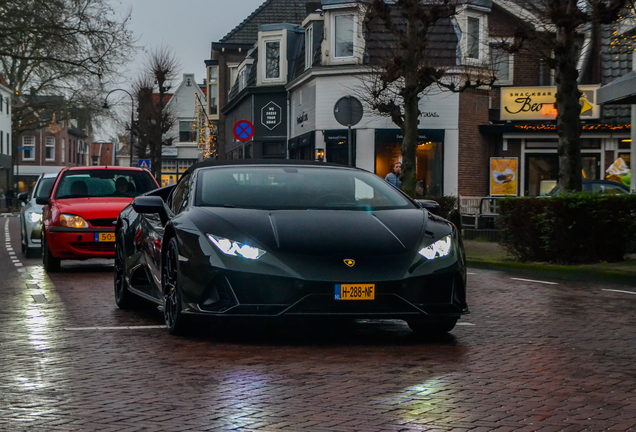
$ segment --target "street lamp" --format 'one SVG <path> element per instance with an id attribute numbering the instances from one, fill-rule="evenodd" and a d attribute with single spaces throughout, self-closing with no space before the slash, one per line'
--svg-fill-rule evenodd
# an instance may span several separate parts
<path id="1" fill-rule="evenodd" d="M 128 94 L 131 98 L 131 113 L 130 136 L 130 166 L 133 166 L 133 134 L 134 112 L 134 98 L 132 94 L 127 90 L 118 88 L 110 91 L 106 96 L 102 108 L 108 110 L 109 106 L 107 102 L 108 96 L 112 93 L 116 91 L 122 91 Z"/>

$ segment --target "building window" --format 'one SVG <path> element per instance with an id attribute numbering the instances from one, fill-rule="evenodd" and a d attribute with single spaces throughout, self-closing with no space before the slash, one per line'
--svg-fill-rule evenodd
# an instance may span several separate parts
<path id="1" fill-rule="evenodd" d="M 55 137 L 49 136 L 47 136 L 45 142 L 45 157 L 47 161 L 54 161 L 55 159 Z"/>
<path id="2" fill-rule="evenodd" d="M 265 42 L 266 59 L 265 66 L 265 79 L 280 79 L 280 61 L 281 57 L 280 52 L 280 41 L 276 40 L 277 41 L 269 41 Z"/>
<path id="3" fill-rule="evenodd" d="M 490 49 L 491 68 L 495 72 L 496 76 L 495 85 L 513 85 L 513 55 L 509 53 L 505 47 L 500 44 L 491 44 Z"/>
<path id="4" fill-rule="evenodd" d="M 305 31 L 305 70 L 311 67 L 313 63 L 313 26 L 309 26 Z"/>
<path id="5" fill-rule="evenodd" d="M 173 159 L 171 160 L 162 159 L 162 172 L 176 172 L 177 165 L 177 161 Z"/>
<path id="6" fill-rule="evenodd" d="M 244 89 L 247 85 L 247 67 L 244 67 L 239 71 L 238 76 L 238 90 L 240 91 Z"/>
<path id="7" fill-rule="evenodd" d="M 193 165 L 196 161 L 192 160 L 178 160 L 178 171 L 181 173 L 186 171 L 189 167 Z"/>
<path id="8" fill-rule="evenodd" d="M 190 121 L 179 121 L 179 142 L 196 142 L 196 134 L 194 126 L 194 122 Z"/>
<path id="9" fill-rule="evenodd" d="M 0 131 L 0 153 L 3 154 L 4 154 L 4 144 L 3 139 L 4 135 L 2 131 Z"/>
<path id="10" fill-rule="evenodd" d="M 480 59 L 480 19 L 476 17 L 467 16 L 466 37 L 466 41 L 467 45 L 466 54 L 468 58 L 473 59 Z"/>
<path id="11" fill-rule="evenodd" d="M 209 86 L 208 94 L 209 106 L 209 114 L 213 116 L 218 115 L 218 67 L 214 66 L 209 68 L 208 80 Z"/>
<path id="12" fill-rule="evenodd" d="M 62 138 L 61 145 L 61 162 L 64 163 L 65 163 L 66 158 L 65 153 L 66 155 L 66 145 L 65 138 Z"/>
<path id="13" fill-rule="evenodd" d="M 24 136 L 23 139 L 23 150 L 22 159 L 25 160 L 34 160 L 35 158 L 34 149 L 35 151 L 35 137 L 33 136 Z"/>
<path id="14" fill-rule="evenodd" d="M 0 112 L 4 111 L 3 110 L 3 95 L 0 94 Z"/>
<path id="15" fill-rule="evenodd" d="M 354 57 L 355 37 L 355 15 L 351 14 L 340 14 L 334 16 L 333 25 L 334 28 L 333 33 L 333 37 L 334 57 L 339 58 Z"/>

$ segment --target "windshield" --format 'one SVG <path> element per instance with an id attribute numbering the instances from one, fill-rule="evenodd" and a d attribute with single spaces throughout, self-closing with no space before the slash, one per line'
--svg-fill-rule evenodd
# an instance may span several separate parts
<path id="1" fill-rule="evenodd" d="M 201 171 L 198 176 L 197 192 L 195 206 L 232 207 L 259 209 L 338 209 L 369 210 L 414 208 L 413 204 L 393 187 L 378 176 L 367 172 L 349 169 L 340 169 L 325 167 L 289 166 L 234 166 L 206 169 Z"/>
<path id="2" fill-rule="evenodd" d="M 56 190 L 55 197 L 57 199 L 88 197 L 134 197 L 157 188 L 157 186 L 149 172 L 145 171 L 139 171 L 108 169 L 100 169 L 98 170 L 78 170 L 68 171 L 64 173 Z"/>
<path id="3" fill-rule="evenodd" d="M 54 177 L 51 177 L 47 178 L 42 178 L 38 184 L 38 185 L 35 191 L 34 196 L 35 198 L 42 197 L 48 197 L 51 188 L 56 178 Z"/>

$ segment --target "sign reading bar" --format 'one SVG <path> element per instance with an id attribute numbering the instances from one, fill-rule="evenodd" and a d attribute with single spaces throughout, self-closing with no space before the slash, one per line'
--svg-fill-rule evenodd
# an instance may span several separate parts
<path id="1" fill-rule="evenodd" d="M 501 120 L 552 120 L 556 118 L 557 112 L 555 107 L 556 97 L 556 87 L 509 87 L 501 89 Z M 599 87 L 598 85 L 590 86 L 578 86 L 582 94 L 579 101 L 581 108 L 581 119 L 596 119 L 600 118 L 600 108 L 596 101 L 596 92 Z"/>

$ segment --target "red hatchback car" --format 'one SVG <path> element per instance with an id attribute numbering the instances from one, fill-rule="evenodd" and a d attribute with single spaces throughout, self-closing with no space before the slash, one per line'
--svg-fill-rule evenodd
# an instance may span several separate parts
<path id="1" fill-rule="evenodd" d="M 149 171 L 138 168 L 112 167 L 77 167 L 63 170 L 59 173 L 48 197 L 37 198 L 37 203 L 44 206 L 42 218 L 42 247 L 44 268 L 48 272 L 59 272 L 61 259 L 115 258 L 115 226 L 118 215 L 137 196 L 160 187 Z"/>

